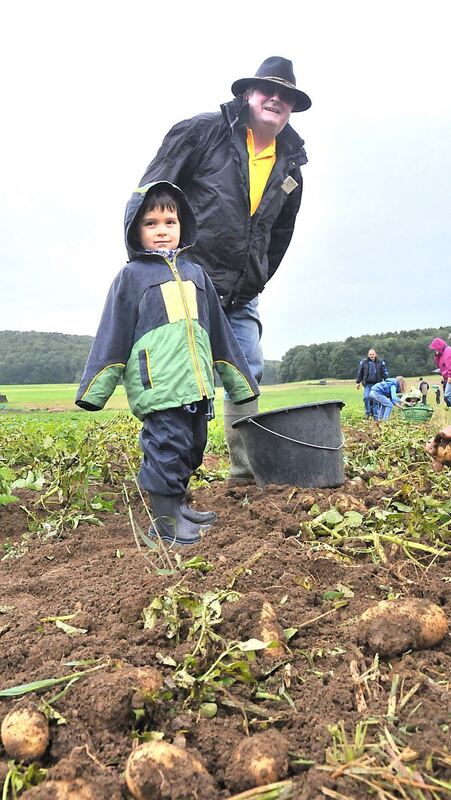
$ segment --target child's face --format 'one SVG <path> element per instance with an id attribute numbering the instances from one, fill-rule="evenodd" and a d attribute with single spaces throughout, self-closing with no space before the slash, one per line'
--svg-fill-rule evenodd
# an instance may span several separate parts
<path id="1" fill-rule="evenodd" d="M 138 234 L 140 241 L 142 247 L 147 250 L 154 249 L 177 249 L 180 239 L 180 224 L 177 213 L 178 212 L 156 207 L 151 210 L 147 210 L 144 214 L 138 227 Z"/>

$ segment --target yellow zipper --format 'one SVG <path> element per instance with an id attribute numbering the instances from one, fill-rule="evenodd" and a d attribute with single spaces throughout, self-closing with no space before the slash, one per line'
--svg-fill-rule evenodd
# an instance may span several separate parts
<path id="1" fill-rule="evenodd" d="M 207 397 L 207 391 L 202 376 L 199 359 L 197 353 L 194 333 L 191 316 L 189 312 L 189 308 L 186 300 L 186 296 L 183 287 L 183 282 L 177 269 L 175 261 L 177 256 L 175 255 L 173 264 L 169 259 L 165 259 L 174 275 L 180 291 L 185 311 L 186 322 L 188 335 L 188 341 L 197 382 L 203 397 Z"/>

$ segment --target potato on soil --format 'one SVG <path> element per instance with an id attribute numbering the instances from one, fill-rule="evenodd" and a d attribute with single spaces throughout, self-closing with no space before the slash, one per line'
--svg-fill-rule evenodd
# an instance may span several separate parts
<path id="1" fill-rule="evenodd" d="M 149 741 L 136 748 L 129 756 L 126 767 L 125 776 L 128 789 L 136 800 L 190 800 L 195 797 L 203 798 L 214 797 L 215 793 L 213 780 L 200 761 L 191 751 L 187 751 L 165 741 Z"/>
<path id="2" fill-rule="evenodd" d="M 7 755 L 16 760 L 30 761 L 41 758 L 44 754 L 49 744 L 49 726 L 47 718 L 39 711 L 31 706 L 23 706 L 9 712 L 3 720 L 1 726 L 1 740 Z"/>
<path id="3" fill-rule="evenodd" d="M 272 606 L 261 592 L 252 591 L 244 595 L 237 601 L 229 604 L 225 604 L 223 608 L 224 632 L 225 638 L 236 639 L 243 641 L 254 638 L 266 643 L 277 642 L 277 647 L 268 648 L 260 652 L 265 659 L 279 659 L 286 656 L 286 652 L 284 648 L 284 633 Z"/>
<path id="4" fill-rule="evenodd" d="M 235 792 L 242 791 L 281 780 L 286 777 L 288 770 L 288 742 L 282 734 L 273 730 L 256 734 L 242 741 L 232 752 L 227 764 L 224 777 L 224 781 L 228 789 Z"/>
<path id="5" fill-rule="evenodd" d="M 264 656 L 271 658 L 280 658 L 286 653 L 283 646 L 284 636 L 283 631 L 279 623 L 273 607 L 268 601 L 264 601 L 262 605 L 261 611 L 256 623 L 255 637 L 266 643 L 273 642 L 277 642 L 277 646 L 264 650 Z"/>
<path id="6" fill-rule="evenodd" d="M 366 512 L 366 506 L 361 500 L 352 495 L 349 495 L 345 493 L 334 493 L 330 499 L 331 505 L 342 514 L 343 514 L 349 511 L 356 511 L 362 513 Z"/>
<path id="7" fill-rule="evenodd" d="M 137 667 L 125 663 L 121 667 L 107 672 L 94 673 L 86 677 L 78 689 L 79 699 L 78 713 L 81 719 L 95 731 L 119 732 L 127 728 L 133 723 L 134 717 L 133 710 L 136 693 L 146 696 L 151 695 L 163 686 L 163 678 L 160 672 L 152 667 Z"/>
<path id="8" fill-rule="evenodd" d="M 143 667 L 134 667 L 129 674 L 137 689 L 150 694 L 157 692 L 163 685 L 163 676 L 156 668 L 149 666 Z"/>
<path id="9" fill-rule="evenodd" d="M 314 496 L 309 494 L 302 494 L 296 504 L 303 510 L 308 511 L 312 508 L 316 501 Z"/>
<path id="10" fill-rule="evenodd" d="M 70 781 L 62 780 L 63 781 L 49 780 L 44 782 L 34 789 L 27 791 L 24 795 L 24 799 L 35 800 L 101 800 L 97 788 L 92 784 L 88 783 L 82 779 L 75 779 Z"/>
<path id="11" fill-rule="evenodd" d="M 409 598 L 403 600 L 381 601 L 367 609 L 360 617 L 358 628 L 358 640 L 372 652 L 385 656 L 391 656 L 400 654 L 410 649 L 425 649 L 431 647 L 441 641 L 447 632 L 448 624 L 445 613 L 441 607 L 425 599 Z"/>

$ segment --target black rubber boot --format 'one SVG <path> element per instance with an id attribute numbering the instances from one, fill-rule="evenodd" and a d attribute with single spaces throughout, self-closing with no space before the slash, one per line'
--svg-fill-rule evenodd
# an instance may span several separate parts
<path id="1" fill-rule="evenodd" d="M 201 512 L 191 508 L 188 504 L 186 496 L 182 500 L 180 507 L 180 510 L 185 519 L 201 525 L 206 524 L 214 524 L 217 520 L 216 512 L 210 511 Z"/>
<path id="2" fill-rule="evenodd" d="M 181 511 L 181 504 L 184 499 L 184 495 L 174 496 L 168 496 L 150 493 L 150 497 L 153 517 L 153 522 L 149 529 L 148 534 L 151 536 L 159 535 L 160 539 L 175 545 L 189 545 L 194 544 L 200 541 L 202 533 L 210 527 L 208 524 L 202 525 L 193 522 L 184 517 Z"/>

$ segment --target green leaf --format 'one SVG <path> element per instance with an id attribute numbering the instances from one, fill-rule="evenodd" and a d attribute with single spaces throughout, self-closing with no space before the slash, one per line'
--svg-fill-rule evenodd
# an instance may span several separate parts
<path id="1" fill-rule="evenodd" d="M 397 510 L 401 512 L 410 512 L 413 510 L 411 506 L 401 503 L 403 502 L 396 501 L 392 501 L 390 505 Z"/>
<path id="2" fill-rule="evenodd" d="M 359 512 L 350 510 L 352 511 L 346 511 L 344 516 L 345 518 L 346 525 L 352 528 L 360 528 L 363 523 L 363 516 Z"/>
<path id="3" fill-rule="evenodd" d="M 204 718 L 211 719 L 215 717 L 217 713 L 218 708 L 216 703 L 212 702 L 203 702 L 199 707 L 199 712 Z"/>
<path id="4" fill-rule="evenodd" d="M 338 600 L 343 598 L 344 596 L 342 592 L 338 591 L 326 591 L 322 596 L 322 600 L 325 601 Z"/>
<path id="5" fill-rule="evenodd" d="M 163 664 L 168 666 L 177 667 L 177 663 L 172 657 L 168 656 L 164 656 L 160 653 L 158 651 L 155 655 L 156 658 L 159 663 Z"/>
<path id="6" fill-rule="evenodd" d="M 20 501 L 19 500 L 19 498 L 13 495 L 7 494 L 0 494 L 0 505 L 5 505 Z"/>
<path id="7" fill-rule="evenodd" d="M 324 512 L 314 519 L 314 523 L 321 523 L 326 525 L 330 527 L 334 527 L 342 522 L 344 518 L 336 509 L 331 509 L 325 512 Z"/>
<path id="8" fill-rule="evenodd" d="M 268 647 L 269 643 L 264 642 L 255 638 L 252 638 L 248 640 L 243 642 L 238 642 L 237 645 L 238 649 L 243 652 L 256 651 L 262 650 Z"/>
<path id="9" fill-rule="evenodd" d="M 64 632 L 70 636 L 82 635 L 87 633 L 87 629 L 79 628 L 68 624 L 60 620 L 56 620 L 55 623 L 56 627 L 60 628 Z"/>
<path id="10" fill-rule="evenodd" d="M 347 598 L 351 598 L 354 597 L 354 593 L 352 589 L 343 584 L 339 583 L 337 583 L 336 587 L 337 591 L 339 591 L 343 597 Z"/>
<path id="11" fill-rule="evenodd" d="M 0 697 L 13 697 L 22 696 L 28 693 L 46 690 L 59 684 L 73 679 L 74 675 L 70 675 L 54 679 L 45 679 L 15 686 L 4 690 L 0 690 Z"/>

